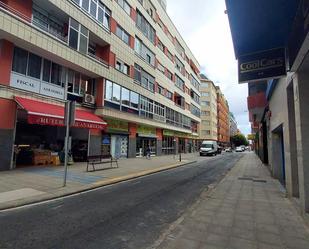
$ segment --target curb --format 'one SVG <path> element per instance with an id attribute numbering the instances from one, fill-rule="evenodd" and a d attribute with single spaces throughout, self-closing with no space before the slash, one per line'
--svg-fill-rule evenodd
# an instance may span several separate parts
<path id="1" fill-rule="evenodd" d="M 6 206 L 0 207 L 0 213 L 6 211 L 17 208 L 21 208 L 33 205 L 40 204 L 55 200 L 64 198 L 69 196 L 81 194 L 86 192 L 115 184 L 138 178 L 162 172 L 196 163 L 198 161 L 194 160 L 195 161 L 190 161 L 183 163 L 179 163 L 161 167 L 155 169 L 142 171 L 137 173 L 126 175 L 121 177 L 117 177 L 107 180 L 100 181 L 74 191 L 62 194 L 54 194 L 48 193 L 43 196 L 38 196 L 34 199 L 27 201 L 28 200 L 21 201 L 23 200 L 17 200 L 13 203 Z"/>

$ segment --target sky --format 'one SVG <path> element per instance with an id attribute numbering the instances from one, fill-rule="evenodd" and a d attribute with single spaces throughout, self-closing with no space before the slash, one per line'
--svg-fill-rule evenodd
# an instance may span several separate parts
<path id="1" fill-rule="evenodd" d="M 206 74 L 208 78 L 221 88 L 221 90 L 229 102 L 230 111 L 234 113 L 238 126 L 242 133 L 246 135 L 251 133 L 251 127 L 249 121 L 247 107 L 247 97 L 248 95 L 247 84 L 238 84 L 237 66 L 237 62 L 235 58 L 228 17 L 224 12 L 226 9 L 224 0 L 167 0 L 167 11 L 178 30 L 200 64 L 202 73 Z"/>

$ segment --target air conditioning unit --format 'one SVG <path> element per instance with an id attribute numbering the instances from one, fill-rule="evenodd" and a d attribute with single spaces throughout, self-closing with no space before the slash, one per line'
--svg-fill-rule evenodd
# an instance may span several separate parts
<path id="1" fill-rule="evenodd" d="M 85 94 L 83 99 L 83 103 L 86 104 L 91 104 L 91 105 L 95 104 L 95 97 L 94 96 L 89 94 Z"/>

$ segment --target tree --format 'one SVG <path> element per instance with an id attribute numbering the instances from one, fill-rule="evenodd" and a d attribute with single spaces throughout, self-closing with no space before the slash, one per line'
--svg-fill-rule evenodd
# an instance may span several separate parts
<path id="1" fill-rule="evenodd" d="M 248 140 L 246 138 L 243 134 L 238 134 L 231 137 L 231 143 L 235 145 L 235 146 L 239 146 L 243 145 L 248 146 L 249 144 Z"/>

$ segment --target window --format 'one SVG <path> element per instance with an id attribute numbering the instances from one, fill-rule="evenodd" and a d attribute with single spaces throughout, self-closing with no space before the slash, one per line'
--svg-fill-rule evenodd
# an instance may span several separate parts
<path id="1" fill-rule="evenodd" d="M 116 36 L 118 37 L 128 45 L 130 44 L 130 36 L 123 28 L 118 25 L 116 29 Z"/>
<path id="2" fill-rule="evenodd" d="M 175 39 L 175 47 L 176 51 L 180 54 L 182 58 L 185 58 L 185 51 L 183 47 L 182 47 L 177 39 Z"/>
<path id="3" fill-rule="evenodd" d="M 200 98 L 198 94 L 191 89 L 190 96 L 191 96 L 191 100 L 192 98 L 196 103 L 200 103 Z"/>
<path id="4" fill-rule="evenodd" d="M 90 16 L 94 19 L 95 19 L 107 29 L 109 30 L 110 28 L 110 21 L 111 11 L 100 1 L 102 0 L 73 0 L 76 4 L 80 6 L 83 10 L 90 14 Z"/>
<path id="5" fill-rule="evenodd" d="M 169 59 L 173 62 L 174 58 L 174 57 L 168 49 L 166 54 Z"/>
<path id="6" fill-rule="evenodd" d="M 125 12 L 129 15 L 130 15 L 131 9 L 131 7 L 126 0 L 117 0 L 117 2 Z"/>
<path id="7" fill-rule="evenodd" d="M 122 87 L 121 94 L 121 101 L 122 105 L 130 106 L 130 91 L 127 89 Z"/>
<path id="8" fill-rule="evenodd" d="M 164 95 L 165 92 L 163 87 L 159 85 L 158 86 L 158 92 L 159 94 Z"/>
<path id="9" fill-rule="evenodd" d="M 137 36 L 135 39 L 135 52 L 143 59 L 149 64 L 153 66 L 155 66 L 155 54 L 146 46 L 143 43 Z"/>
<path id="10" fill-rule="evenodd" d="M 127 75 L 131 74 L 130 73 L 130 66 L 119 60 L 117 60 L 116 63 L 116 69 L 121 72 Z"/>
<path id="11" fill-rule="evenodd" d="M 154 102 L 154 119 L 156 120 L 165 122 L 165 109 L 164 105 L 160 104 L 161 103 Z"/>
<path id="12" fill-rule="evenodd" d="M 207 82 L 201 82 L 201 86 L 207 88 L 209 87 L 209 83 Z"/>
<path id="13" fill-rule="evenodd" d="M 202 130 L 202 135 L 205 136 L 206 134 L 206 136 L 211 134 L 211 131 L 209 130 Z"/>
<path id="14" fill-rule="evenodd" d="M 204 120 L 202 120 L 202 125 L 209 126 L 210 126 L 210 121 Z"/>
<path id="15" fill-rule="evenodd" d="M 118 85 L 114 83 L 113 84 L 113 94 L 112 101 L 120 103 L 120 94 L 121 90 L 119 89 L 121 89 L 120 85 Z"/>
<path id="16" fill-rule="evenodd" d="M 158 61 L 157 68 L 161 73 L 165 74 L 165 70 L 164 66 L 160 63 Z"/>
<path id="17" fill-rule="evenodd" d="M 140 115 L 144 117 L 153 119 L 154 106 L 153 101 L 143 96 L 140 96 Z"/>
<path id="18" fill-rule="evenodd" d="M 184 90 L 184 81 L 177 75 L 175 75 L 176 79 L 176 86 L 182 90 Z"/>
<path id="19" fill-rule="evenodd" d="M 169 31 L 167 30 L 166 29 L 166 34 L 169 40 L 173 43 L 174 43 L 174 41 L 173 37 Z"/>
<path id="20" fill-rule="evenodd" d="M 138 109 L 139 105 L 139 94 L 135 93 L 136 92 L 131 91 L 130 98 L 130 106 L 133 108 Z"/>
<path id="21" fill-rule="evenodd" d="M 171 100 L 173 99 L 173 95 L 172 92 L 171 92 L 167 90 L 166 91 L 166 96 L 165 94 L 166 98 L 167 98 Z"/>
<path id="22" fill-rule="evenodd" d="M 203 111 L 201 112 L 202 116 L 210 116 L 210 112 L 208 111 Z"/>
<path id="23" fill-rule="evenodd" d="M 198 79 L 197 81 L 193 75 L 190 75 L 191 84 L 198 90 L 200 89 L 200 83 L 198 81 Z"/>
<path id="24" fill-rule="evenodd" d="M 142 69 L 139 65 L 135 64 L 134 77 L 134 78 L 140 85 L 149 90 L 152 92 L 154 92 L 155 78 Z"/>
<path id="25" fill-rule="evenodd" d="M 41 66 L 42 58 L 34 54 L 30 53 L 29 52 L 28 70 L 27 75 L 35 78 L 40 79 L 41 71 Z"/>
<path id="26" fill-rule="evenodd" d="M 159 39 L 158 42 L 157 46 L 164 54 L 165 48 L 165 47 L 161 41 Z"/>
<path id="27" fill-rule="evenodd" d="M 201 101 L 201 106 L 204 106 L 209 107 L 210 106 L 210 102 L 208 101 Z"/>
<path id="28" fill-rule="evenodd" d="M 155 42 L 155 31 L 154 29 L 146 19 L 141 13 L 138 9 L 137 12 L 136 24 L 137 28 L 154 44 Z"/>
<path id="29" fill-rule="evenodd" d="M 202 92 L 201 95 L 203 97 L 209 97 L 210 95 L 210 93 L 208 92 Z"/>
<path id="30" fill-rule="evenodd" d="M 112 101 L 112 95 L 113 87 L 113 83 L 109 81 L 106 81 L 105 94 L 105 99 L 108 100 Z"/>
<path id="31" fill-rule="evenodd" d="M 48 82 L 50 82 L 51 70 L 51 61 L 44 59 L 43 70 L 43 81 Z"/>
<path id="32" fill-rule="evenodd" d="M 84 26 L 80 24 L 76 21 L 74 19 L 70 18 L 70 22 L 69 39 L 69 46 L 79 51 L 84 54 L 86 54 L 88 53 L 88 49 L 89 31 Z"/>
<path id="33" fill-rule="evenodd" d="M 173 74 L 168 70 L 166 70 L 166 74 L 167 78 L 169 78 L 172 82 L 173 80 Z"/>
<path id="34" fill-rule="evenodd" d="M 196 116 L 199 117 L 200 117 L 201 113 L 199 108 L 192 104 L 191 105 L 191 113 Z"/>
<path id="35" fill-rule="evenodd" d="M 184 68 L 184 64 L 179 60 L 177 56 L 175 56 L 175 68 L 181 73 L 183 73 Z"/>
<path id="36" fill-rule="evenodd" d="M 28 56 L 28 52 L 27 51 L 17 47 L 14 48 L 13 63 L 12 70 L 15 72 L 20 73 L 26 75 L 27 65 Z"/>

